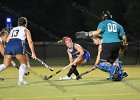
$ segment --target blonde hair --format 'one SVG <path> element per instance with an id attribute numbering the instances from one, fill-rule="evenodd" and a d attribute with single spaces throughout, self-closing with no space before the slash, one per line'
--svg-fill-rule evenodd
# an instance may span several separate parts
<path id="1" fill-rule="evenodd" d="M 64 37 L 56 43 L 60 44 L 64 44 L 65 43 L 65 39 L 69 37 L 66 36 Z"/>
<path id="2" fill-rule="evenodd" d="M 2 31 L 0 33 L 0 37 L 10 34 L 4 29 L 2 29 Z"/>

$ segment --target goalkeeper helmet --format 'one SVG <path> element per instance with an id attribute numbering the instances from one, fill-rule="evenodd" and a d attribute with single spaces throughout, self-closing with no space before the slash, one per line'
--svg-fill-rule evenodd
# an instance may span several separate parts
<path id="1" fill-rule="evenodd" d="M 112 19 L 112 16 L 109 11 L 103 11 L 101 15 L 101 19 L 103 20 Z"/>

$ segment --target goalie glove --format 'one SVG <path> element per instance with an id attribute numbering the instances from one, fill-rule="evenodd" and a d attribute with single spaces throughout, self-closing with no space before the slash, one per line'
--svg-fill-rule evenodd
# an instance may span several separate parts
<path id="1" fill-rule="evenodd" d="M 126 41 L 122 41 L 121 44 L 119 52 L 119 57 L 121 58 L 127 53 L 128 43 Z"/>

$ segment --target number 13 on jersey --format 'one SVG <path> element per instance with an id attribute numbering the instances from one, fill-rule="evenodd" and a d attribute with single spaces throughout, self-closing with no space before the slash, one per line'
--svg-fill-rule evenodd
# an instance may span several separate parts
<path id="1" fill-rule="evenodd" d="M 17 37 L 19 32 L 19 30 L 13 30 L 11 37 Z"/>

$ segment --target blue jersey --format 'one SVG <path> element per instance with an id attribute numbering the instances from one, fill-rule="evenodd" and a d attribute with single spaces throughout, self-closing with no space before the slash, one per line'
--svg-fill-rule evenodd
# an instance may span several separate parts
<path id="1" fill-rule="evenodd" d="M 105 20 L 101 22 L 100 22 L 97 29 L 101 29 L 102 33 L 101 34 L 103 41 L 103 43 L 109 43 L 120 42 L 121 41 L 120 38 L 121 37 L 125 35 L 124 32 L 124 30 L 122 26 L 116 22 L 112 20 Z"/>
<path id="2" fill-rule="evenodd" d="M 68 47 L 67 51 L 71 53 L 74 60 L 75 59 L 76 59 L 79 54 L 80 54 L 79 51 L 76 50 L 74 46 L 75 43 L 73 43 L 73 46 L 71 51 Z M 84 56 L 83 54 L 82 59 L 86 59 L 87 61 L 87 63 L 90 59 L 90 53 L 86 50 L 81 47 L 83 49 L 84 53 Z"/>

